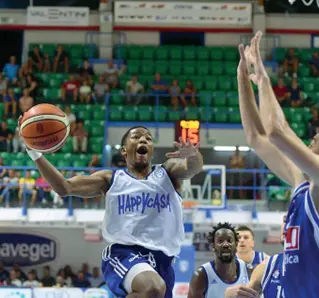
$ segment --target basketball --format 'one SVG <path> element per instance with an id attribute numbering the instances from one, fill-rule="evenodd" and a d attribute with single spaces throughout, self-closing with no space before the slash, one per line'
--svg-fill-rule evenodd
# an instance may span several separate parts
<path id="1" fill-rule="evenodd" d="M 69 135 L 70 129 L 68 119 L 64 112 L 59 108 L 53 105 L 47 104 L 40 104 L 33 107 L 24 114 L 21 120 L 20 129 L 21 135 L 24 139 L 26 146 L 33 150 L 44 153 L 49 153 L 57 151 L 63 146 Z"/>

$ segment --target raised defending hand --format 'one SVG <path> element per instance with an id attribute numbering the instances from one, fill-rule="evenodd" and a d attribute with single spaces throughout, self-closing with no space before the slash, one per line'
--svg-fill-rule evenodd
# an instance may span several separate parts
<path id="1" fill-rule="evenodd" d="M 187 143 L 183 142 L 182 138 L 180 136 L 179 141 L 180 142 L 174 142 L 174 146 L 179 149 L 177 151 L 173 152 L 166 153 L 166 157 L 169 158 L 188 158 L 197 155 L 199 146 L 199 142 L 197 145 L 194 146 L 193 143 L 192 145 L 189 139 L 187 139 Z"/>
<path id="2" fill-rule="evenodd" d="M 224 296 L 226 298 L 259 298 L 260 296 L 260 294 L 256 291 L 243 285 L 237 285 L 227 289 Z"/>
<path id="3" fill-rule="evenodd" d="M 247 76 L 249 75 L 249 68 L 251 64 L 247 59 L 247 54 L 249 49 L 248 45 L 245 50 L 243 44 L 240 44 L 238 48 L 239 49 L 240 57 L 240 61 L 237 69 L 237 73 L 240 77 L 240 75 Z"/>

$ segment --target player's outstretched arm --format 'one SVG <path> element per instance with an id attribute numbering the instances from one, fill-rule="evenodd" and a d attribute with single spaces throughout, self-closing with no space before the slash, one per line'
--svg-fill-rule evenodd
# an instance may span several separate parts
<path id="1" fill-rule="evenodd" d="M 242 122 L 248 145 L 254 149 L 256 153 L 265 163 L 269 169 L 282 179 L 294 187 L 301 183 L 302 178 L 302 174 L 295 164 L 291 161 L 272 144 L 269 140 L 261 120 L 254 94 L 249 77 L 248 70 L 251 64 L 250 48 L 248 47 L 244 50 L 243 45 L 239 45 L 239 50 L 241 59 L 238 66 L 237 73 L 239 96 L 239 103 Z"/>
<path id="2" fill-rule="evenodd" d="M 200 268 L 196 270 L 196 271 L 193 275 L 190 283 L 189 292 L 187 298 L 203 298 L 205 297 L 205 293 L 207 289 L 208 285 L 207 284 L 207 279 L 206 274 L 203 268 Z"/>
<path id="3" fill-rule="evenodd" d="M 202 155 L 199 150 L 199 144 L 195 145 L 195 146 L 191 144 L 189 138 L 185 144 L 180 137 L 179 142 L 174 142 L 175 147 L 177 147 L 177 151 L 165 154 L 169 159 L 163 165 L 168 172 L 171 178 L 177 181 L 191 178 L 202 171 L 203 163 L 203 159 Z"/>

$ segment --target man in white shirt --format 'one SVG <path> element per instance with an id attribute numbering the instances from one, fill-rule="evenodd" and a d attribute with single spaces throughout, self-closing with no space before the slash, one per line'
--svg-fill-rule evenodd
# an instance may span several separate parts
<path id="1" fill-rule="evenodd" d="M 32 288 L 39 287 L 40 285 L 40 284 L 35 278 L 35 276 L 33 272 L 31 270 L 28 274 L 28 281 L 27 279 L 24 283 L 23 281 L 23 287 L 27 287 Z"/>
<path id="2" fill-rule="evenodd" d="M 128 93 L 127 98 L 127 104 L 129 104 L 138 105 L 141 101 L 142 97 L 141 93 L 143 93 L 144 89 L 143 85 L 140 84 L 136 75 L 133 75 L 131 79 L 131 80 L 126 83 L 126 92 Z"/>

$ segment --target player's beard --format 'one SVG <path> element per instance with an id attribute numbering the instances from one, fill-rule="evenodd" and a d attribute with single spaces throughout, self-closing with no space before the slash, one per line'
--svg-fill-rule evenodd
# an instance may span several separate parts
<path id="1" fill-rule="evenodd" d="M 221 263 L 224 264 L 228 264 L 232 262 L 233 260 L 233 256 L 226 257 L 220 256 L 218 257 Z"/>

